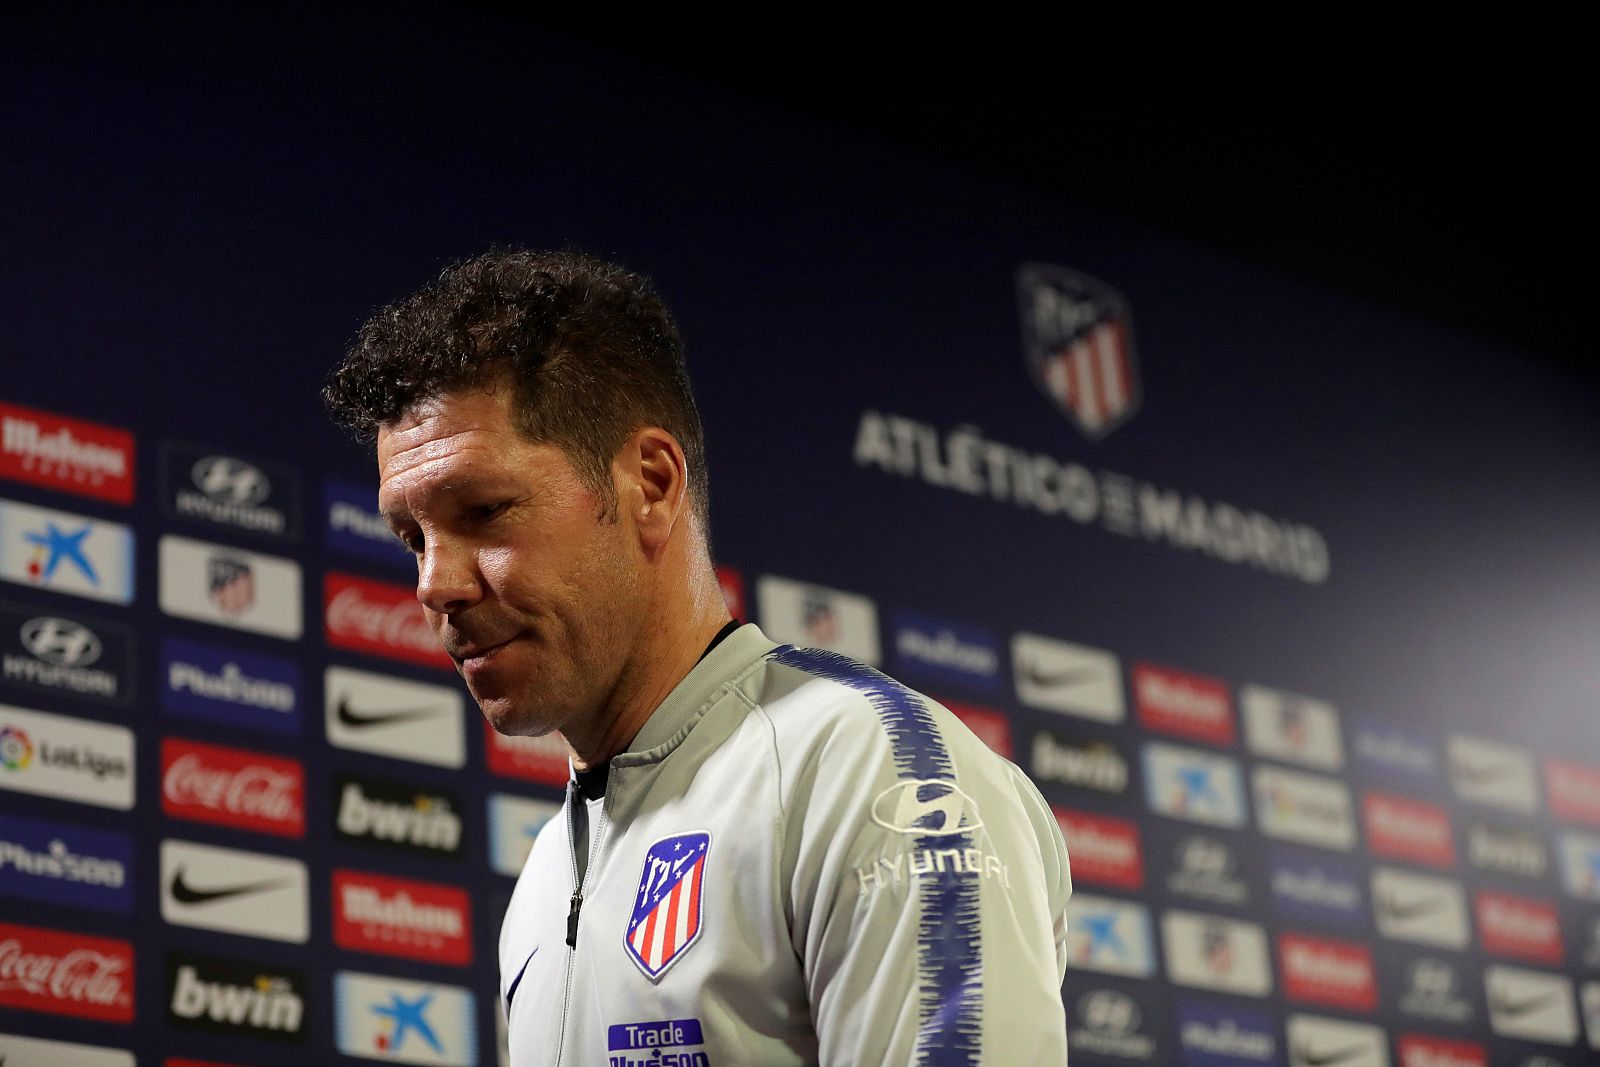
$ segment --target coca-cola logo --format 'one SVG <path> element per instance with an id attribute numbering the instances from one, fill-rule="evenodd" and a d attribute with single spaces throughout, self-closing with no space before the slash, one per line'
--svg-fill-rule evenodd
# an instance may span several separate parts
<path id="1" fill-rule="evenodd" d="M 279 773 L 265 766 L 251 765 L 234 771 L 207 767 L 201 758 L 191 754 L 180 758 L 169 767 L 163 779 L 163 791 L 167 799 L 177 804 L 198 804 L 216 810 L 281 821 L 301 818 L 301 811 L 294 791 L 300 780 L 294 776 Z"/>
<path id="2" fill-rule="evenodd" d="M 405 587 L 339 574 L 328 574 L 325 584 L 325 622 L 328 641 L 335 646 L 439 666 L 450 666 L 451 662 L 429 625 L 413 590 Z"/>
<path id="3" fill-rule="evenodd" d="M 0 924 L 0 1004 L 115 1021 L 131 1021 L 133 1016 L 132 949 L 127 943 L 37 928 Z"/>
<path id="4" fill-rule="evenodd" d="M 329 628 L 339 635 L 358 635 L 370 641 L 414 648 L 420 651 L 435 652 L 440 647 L 418 604 L 401 602 L 386 603 L 367 601 L 359 589 L 347 588 L 335 596 L 329 606 L 327 619 Z"/>
<path id="5" fill-rule="evenodd" d="M 18 940 L 0 941 L 0 988 L 16 988 L 37 995 L 98 1004 L 114 1004 L 126 997 L 120 975 L 127 969 L 124 960 L 87 949 L 72 951 L 60 956 L 26 953 Z"/>
<path id="6" fill-rule="evenodd" d="M 169 738 L 163 741 L 162 807 L 170 815 L 291 836 L 304 834 L 304 775 L 297 761 L 247 751 Z"/>

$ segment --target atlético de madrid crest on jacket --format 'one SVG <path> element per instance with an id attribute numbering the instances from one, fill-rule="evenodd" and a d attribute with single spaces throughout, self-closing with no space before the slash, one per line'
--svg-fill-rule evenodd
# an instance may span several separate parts
<path id="1" fill-rule="evenodd" d="M 1129 419 L 1139 409 L 1140 389 L 1128 303 L 1118 291 L 1092 277 L 1052 265 L 1033 263 L 1018 268 L 1017 280 L 1021 330 L 1029 373 L 1037 386 L 1086 437 L 1096 441 Z"/>
<path id="2" fill-rule="evenodd" d="M 656 980 L 696 942 L 702 927 L 702 888 L 710 840 L 709 832 L 691 832 L 666 837 L 653 844 L 646 853 L 635 898 L 635 903 L 625 934 L 627 950 L 646 977 Z"/>

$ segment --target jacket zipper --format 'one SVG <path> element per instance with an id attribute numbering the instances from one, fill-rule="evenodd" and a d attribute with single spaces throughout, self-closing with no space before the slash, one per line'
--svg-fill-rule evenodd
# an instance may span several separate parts
<path id="1" fill-rule="evenodd" d="M 564 1055 L 565 1037 L 571 1004 L 579 920 L 583 896 L 583 890 L 598 864 L 608 830 L 607 809 L 609 805 L 610 790 L 602 801 L 600 811 L 600 824 L 597 832 L 592 835 L 593 847 L 581 879 L 578 873 L 575 842 L 575 804 L 585 804 L 586 817 L 588 813 L 587 801 L 578 794 L 575 785 L 569 785 L 569 815 L 567 822 L 570 861 L 573 879 L 574 891 L 570 899 L 567 920 L 567 971 L 557 1048 L 556 1065 L 560 1064 Z"/>
<path id="2" fill-rule="evenodd" d="M 565 988 L 558 1038 L 556 1064 L 560 1064 L 564 1053 L 565 1035 L 570 1004 L 575 961 L 577 917 L 582 898 L 582 887 L 578 875 L 575 841 L 575 805 L 585 801 L 578 795 L 575 784 L 569 784 L 567 829 L 569 845 L 569 854 L 574 890 L 568 917 L 567 958 Z"/>

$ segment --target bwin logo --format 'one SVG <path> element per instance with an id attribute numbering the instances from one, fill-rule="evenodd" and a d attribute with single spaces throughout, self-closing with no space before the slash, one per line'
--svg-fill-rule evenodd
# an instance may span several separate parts
<path id="1" fill-rule="evenodd" d="M 98 660 L 102 651 L 101 641 L 90 629 L 69 620 L 51 617 L 37 617 L 23 624 L 19 633 L 22 644 L 36 658 L 61 666 L 72 667 L 88 666 Z"/>
<path id="2" fill-rule="evenodd" d="M 197 488 L 207 496 L 219 502 L 240 506 L 257 505 L 271 493 L 271 483 L 262 471 L 244 461 L 224 456 L 207 456 L 196 463 L 191 470 L 191 477 Z"/>
<path id="3" fill-rule="evenodd" d="M 977 829 L 982 826 L 976 802 L 950 782 L 938 780 L 914 779 L 900 782 L 883 791 L 874 801 L 871 814 L 875 822 L 892 831 L 913 836 L 949 836 Z"/>

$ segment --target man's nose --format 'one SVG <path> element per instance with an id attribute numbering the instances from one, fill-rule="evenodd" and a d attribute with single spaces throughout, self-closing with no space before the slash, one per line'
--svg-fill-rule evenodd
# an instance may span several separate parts
<path id="1" fill-rule="evenodd" d="M 424 550 L 418 565 L 417 598 L 429 610 L 442 615 L 447 615 L 476 603 L 481 596 L 482 587 L 473 553 L 444 541 L 430 541 Z"/>

